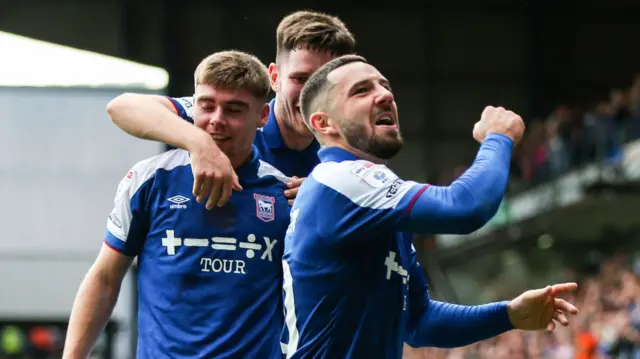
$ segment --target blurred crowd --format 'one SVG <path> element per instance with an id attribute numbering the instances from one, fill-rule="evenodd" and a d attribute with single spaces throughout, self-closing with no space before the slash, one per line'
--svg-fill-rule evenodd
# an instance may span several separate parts
<path id="1" fill-rule="evenodd" d="M 422 348 L 416 349 L 405 347 L 404 359 L 640 359 L 640 260 L 619 255 L 601 262 L 599 273 L 575 278 L 580 286 L 578 292 L 571 296 L 564 298 L 577 305 L 580 311 L 578 315 L 570 318 L 571 324 L 567 327 L 557 326 L 553 332 L 534 332 L 511 331 L 493 339 L 480 342 L 463 348 L 449 349 Z"/>
<path id="2" fill-rule="evenodd" d="M 590 110 L 584 111 L 580 109 L 562 105 L 557 107 L 546 119 L 538 118 L 528 122 L 525 136 L 514 150 L 511 171 L 510 190 L 516 192 L 553 179 L 568 171 L 599 159 L 609 160 L 615 163 L 622 157 L 621 148 L 623 144 L 640 137 L 640 75 L 637 75 L 630 85 L 626 88 L 612 90 L 608 99 L 596 103 Z M 442 172 L 437 184 L 448 184 L 465 171 L 466 167 L 459 166 Z"/>

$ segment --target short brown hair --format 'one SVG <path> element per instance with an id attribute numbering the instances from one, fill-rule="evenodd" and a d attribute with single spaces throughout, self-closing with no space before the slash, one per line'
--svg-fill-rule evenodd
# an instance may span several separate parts
<path id="1" fill-rule="evenodd" d="M 315 71 L 306 82 L 301 91 L 300 98 L 300 108 L 304 121 L 311 130 L 310 117 L 313 112 L 316 111 L 320 104 L 320 100 L 327 95 L 332 86 L 329 86 L 328 75 L 338 68 L 353 62 L 362 62 L 367 63 L 366 58 L 356 55 L 343 55 L 328 62 Z"/>
<path id="2" fill-rule="evenodd" d="M 317 12 L 307 11 L 297 11 L 283 18 L 277 28 L 276 36 L 277 40 L 277 51 L 276 58 L 295 49 L 309 49 L 319 51 L 327 51 L 337 56 L 348 54 L 354 52 L 356 42 L 353 35 L 342 21 L 334 16 Z"/>
<path id="3" fill-rule="evenodd" d="M 267 67 L 257 58 L 253 55 L 244 52 L 233 50 L 217 52 L 203 59 L 197 67 L 194 74 L 195 85 L 204 84 L 231 90 L 244 89 L 256 97 L 267 101 L 269 96 L 270 88 L 270 80 Z"/>

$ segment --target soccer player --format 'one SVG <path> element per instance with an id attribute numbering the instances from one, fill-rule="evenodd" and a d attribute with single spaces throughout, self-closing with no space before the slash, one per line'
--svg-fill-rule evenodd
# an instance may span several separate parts
<path id="1" fill-rule="evenodd" d="M 401 236 L 400 232 L 445 233 L 469 233 L 483 225 L 495 214 L 506 186 L 512 146 L 522 137 L 524 126 L 520 116 L 501 108 L 487 107 L 472 132 L 481 145 L 475 161 L 468 171 L 448 187 L 439 187 L 402 180 L 383 164 L 402 148 L 397 109 L 389 82 L 360 56 L 348 55 L 330 61 L 312 75 L 302 90 L 300 104 L 304 119 L 324 148 L 319 153 L 322 163 L 316 167 L 302 185 L 293 206 L 285 243 L 283 266 L 286 318 L 287 358 L 400 358 L 404 340 L 413 347 L 428 346 L 449 347 L 462 346 L 497 335 L 513 328 L 528 329 L 552 328 L 555 320 L 567 325 L 566 312 L 576 313 L 576 307 L 555 296 L 578 287 L 573 282 L 527 292 L 511 301 L 475 306 L 462 306 L 430 300 L 423 271 L 417 262 L 412 242 Z"/>
<path id="2" fill-rule="evenodd" d="M 204 59 L 195 71 L 194 121 L 196 126 L 213 138 L 238 175 L 243 191 L 234 195 L 224 207 L 208 210 L 191 195 L 193 179 L 189 152 L 181 149 L 169 151 L 136 164 L 120 183 L 115 198 L 115 206 L 108 219 L 104 243 L 97 259 L 83 280 L 73 307 L 66 341 L 64 358 L 86 358 L 116 301 L 122 280 L 134 257 L 138 256 L 138 339 L 137 358 L 281 358 L 280 333 L 283 326 L 281 267 L 282 242 L 289 220 L 289 206 L 283 194 L 287 177 L 260 159 L 253 143 L 257 128 L 265 124 L 268 114 L 269 77 L 267 68 L 254 56 L 236 51 L 217 52 Z"/>
<path id="3" fill-rule="evenodd" d="M 277 96 L 270 103 L 270 113 L 266 126 L 257 133 L 255 143 L 263 160 L 281 170 L 285 175 L 295 178 L 288 186 L 287 197 L 292 201 L 302 180 L 319 162 L 317 155 L 319 146 L 301 118 L 299 103 L 299 94 L 307 78 L 319 67 L 337 56 L 354 52 L 355 38 L 338 18 L 317 12 L 299 11 L 286 16 L 280 23 L 276 31 L 277 48 L 276 61 L 269 66 L 271 85 Z M 151 95 L 125 94 L 113 100 L 108 106 L 108 111 L 115 124 L 126 132 L 136 137 L 158 141 L 188 150 L 191 154 L 195 180 L 193 192 L 199 202 L 203 202 L 208 196 L 207 207 L 222 206 L 228 199 L 233 189 L 241 189 L 233 178 L 233 172 L 226 157 L 216 146 L 214 141 L 192 126 L 188 126 L 184 120 L 192 122 L 192 97 L 172 98 Z"/>

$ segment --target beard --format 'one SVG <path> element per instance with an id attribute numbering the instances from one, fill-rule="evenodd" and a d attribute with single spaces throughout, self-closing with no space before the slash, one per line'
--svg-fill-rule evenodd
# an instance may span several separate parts
<path id="1" fill-rule="evenodd" d="M 383 160 L 388 160 L 394 157 L 403 147 L 403 141 L 399 132 L 389 133 L 382 135 L 374 133 L 369 135 L 365 126 L 361 125 L 343 123 L 343 136 L 348 145 L 355 149 L 367 154 Z"/>

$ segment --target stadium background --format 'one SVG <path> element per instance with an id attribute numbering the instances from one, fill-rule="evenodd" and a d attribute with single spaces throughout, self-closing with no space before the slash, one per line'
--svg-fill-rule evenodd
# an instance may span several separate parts
<path id="1" fill-rule="evenodd" d="M 407 146 L 390 166 L 403 177 L 445 185 L 469 165 L 478 146 L 471 137 L 471 128 L 485 105 L 502 105 L 523 115 L 528 124 L 527 136 L 515 152 L 509 193 L 495 219 L 471 237 L 445 236 L 415 239 L 435 298 L 469 304 L 508 298 L 528 288 L 570 278 L 581 282 L 581 290 L 573 299 L 582 311 L 569 329 L 561 328 L 554 333 L 512 333 L 459 350 L 424 349 L 406 352 L 411 358 L 640 358 L 640 219 L 637 210 L 640 200 L 640 79 L 639 2 L 631 0 L 557 1 L 407 1 L 354 3 L 326 1 L 241 2 L 204 0 L 183 1 L 101 0 L 29 1 L 5 0 L 0 3 L 0 30 L 163 68 L 169 76 L 166 86 L 146 86 L 143 80 L 121 81 L 99 61 L 88 61 L 82 72 L 103 75 L 103 83 L 79 81 L 53 85 L 4 81 L 10 73 L 37 74 L 59 72 L 64 63 L 37 51 L 26 54 L 8 47 L 6 38 L 0 37 L 0 140 L 0 192 L 3 235 L 0 241 L 0 358 L 55 358 L 77 285 L 98 247 L 117 181 L 135 161 L 163 150 L 160 146 L 133 140 L 115 130 L 103 110 L 108 99 L 124 91 L 154 92 L 177 96 L 192 93 L 192 71 L 201 58 L 217 50 L 233 48 L 250 51 L 268 63 L 275 55 L 275 27 L 284 14 L 306 7 L 338 15 L 356 35 L 358 52 L 375 64 L 393 83 Z M 111 322 L 95 354 L 96 358 L 132 358 L 134 297 L 132 272 Z M 596 354 L 585 354 L 582 349 L 595 349 Z"/>

